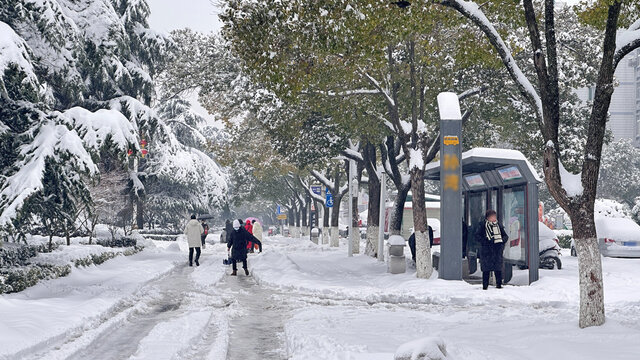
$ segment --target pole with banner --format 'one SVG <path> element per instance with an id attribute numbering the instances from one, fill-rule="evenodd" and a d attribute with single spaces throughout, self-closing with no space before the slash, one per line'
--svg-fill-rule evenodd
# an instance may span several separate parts
<path id="1" fill-rule="evenodd" d="M 440 177 L 441 209 L 441 251 L 438 270 L 440 279 L 451 280 L 462 280 L 462 197 L 461 185 L 462 171 L 461 166 L 462 128 L 462 118 L 457 94 L 449 92 L 442 92 L 437 97 L 440 116 Z"/>

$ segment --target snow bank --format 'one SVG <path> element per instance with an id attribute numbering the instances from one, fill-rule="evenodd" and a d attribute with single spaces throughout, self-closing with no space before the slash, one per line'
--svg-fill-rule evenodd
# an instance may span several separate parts
<path id="1" fill-rule="evenodd" d="M 634 322 L 638 317 L 637 309 L 617 316 L 630 316 L 626 323 L 609 316 L 604 326 L 590 329 L 586 332 L 577 326 L 577 310 L 556 309 L 498 305 L 458 307 L 454 305 L 414 307 L 402 307 L 390 305 L 342 304 L 328 306 L 314 306 L 298 311 L 285 325 L 288 355 L 293 360 L 329 360 L 342 359 L 365 360 L 392 360 L 399 349 L 408 339 L 425 337 L 442 339 L 446 343 L 448 356 L 442 359 L 495 360 L 575 359 L 588 360 L 610 359 L 614 353 L 616 360 L 636 360 L 640 345 L 635 339 L 640 332 Z"/>
<path id="2" fill-rule="evenodd" d="M 400 346 L 396 351 L 394 356 L 394 360 L 441 360 L 454 359 L 447 353 L 446 345 L 443 339 L 435 337 L 428 337 L 411 341 Z"/>
<path id="3" fill-rule="evenodd" d="M 30 352 L 40 349 L 50 343 L 74 334 L 81 335 L 86 329 L 96 326 L 118 312 L 123 306 L 128 307 L 137 302 L 132 295 L 147 283 L 174 269 L 178 255 L 155 250 L 142 252 L 132 256 L 115 258 L 98 267 L 77 268 L 67 277 L 43 282 L 19 293 L 0 296 L 0 336 L 3 344 L 0 348 L 0 358 L 20 358 L 23 352 Z"/>

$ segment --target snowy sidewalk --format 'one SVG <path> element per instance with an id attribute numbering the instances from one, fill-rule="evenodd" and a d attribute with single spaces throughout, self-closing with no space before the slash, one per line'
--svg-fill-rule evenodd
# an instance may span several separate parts
<path id="1" fill-rule="evenodd" d="M 508 286 L 502 290 L 482 291 L 478 285 L 435 279 L 417 280 L 413 271 L 400 275 L 387 275 L 385 265 L 363 255 L 347 258 L 345 247 L 334 249 L 314 245 L 305 239 L 266 238 L 264 255 L 253 259 L 253 275 L 260 285 L 274 288 L 305 300 L 306 305 L 287 321 L 285 327 L 287 354 L 293 359 L 393 359 L 393 353 L 402 343 L 423 337 L 434 336 L 443 338 L 454 359 L 537 359 L 541 358 L 586 359 L 610 358 L 613 353 L 616 359 L 636 359 L 640 349 L 640 301 L 635 284 L 640 283 L 640 261 L 604 258 L 605 288 L 608 320 L 604 327 L 581 330 L 577 327 L 578 299 L 577 259 L 564 256 L 564 270 L 541 270 L 541 280 L 530 286 Z"/>
<path id="2" fill-rule="evenodd" d="M 186 351 L 191 346 L 209 347 L 213 360 L 226 352 L 226 317 L 213 310 L 226 306 L 215 293 L 215 285 L 225 272 L 220 265 L 223 256 L 206 251 L 203 255 L 201 267 L 187 268 L 186 253 L 179 243 L 170 243 L 166 249 L 151 248 L 133 256 L 116 258 L 102 265 L 75 270 L 67 277 L 44 282 L 22 292 L 0 297 L 0 359 L 31 358 L 61 359 L 78 358 L 120 359 L 130 357 L 144 359 L 168 359 L 180 351 Z M 177 336 L 183 333 L 192 335 Z"/>

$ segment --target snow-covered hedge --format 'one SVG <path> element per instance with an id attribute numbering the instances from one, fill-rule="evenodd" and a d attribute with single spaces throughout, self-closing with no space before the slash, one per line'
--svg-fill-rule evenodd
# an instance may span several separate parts
<path id="1" fill-rule="evenodd" d="M 573 236 L 571 231 L 564 231 L 561 233 L 556 232 L 559 244 L 561 248 L 565 248 L 567 249 L 571 247 L 571 244 Z"/>
<path id="2" fill-rule="evenodd" d="M 99 245 L 106 247 L 116 248 L 117 247 L 134 247 L 137 245 L 137 241 L 135 238 L 127 237 L 121 237 L 123 238 L 109 239 L 99 239 L 95 242 Z"/>
<path id="3" fill-rule="evenodd" d="M 143 250 L 143 246 L 136 245 L 136 239 L 126 238 L 107 242 L 101 246 L 93 245 L 81 245 L 78 239 L 74 239 L 72 246 L 62 246 L 59 241 L 53 242 L 53 251 L 49 251 L 48 244 L 37 242 L 42 239 L 35 237 L 29 239 L 35 243 L 29 245 L 21 244 L 6 243 L 4 247 L 0 248 L 0 294 L 18 292 L 35 285 L 42 280 L 53 279 L 68 275 L 74 267 L 83 267 L 101 264 L 120 255 L 129 256 L 137 253 Z"/>
<path id="4" fill-rule="evenodd" d="M 135 254 L 141 251 L 144 248 L 142 247 L 135 246 L 130 249 L 128 249 L 122 252 L 105 252 L 101 254 L 93 254 L 87 257 L 74 260 L 75 267 L 85 267 L 93 265 L 99 265 L 109 260 L 121 255 L 128 256 Z"/>
<path id="5" fill-rule="evenodd" d="M 153 228 L 155 229 L 150 229 L 138 230 L 138 233 L 142 235 L 179 235 L 180 233 L 170 229 L 164 228 Z"/>
<path id="6" fill-rule="evenodd" d="M 0 268 L 0 294 L 18 292 L 35 285 L 41 280 L 52 279 L 69 275 L 71 271 L 71 265 L 66 265 L 37 264 L 24 267 L 10 268 Z"/>
<path id="7" fill-rule="evenodd" d="M 24 266 L 28 264 L 30 259 L 34 257 L 39 253 L 45 253 L 50 252 L 47 244 L 30 245 L 6 243 L 3 247 L 0 247 L 0 269 L 18 266 Z M 57 249 L 61 244 L 57 242 L 52 242 L 52 250 Z"/>

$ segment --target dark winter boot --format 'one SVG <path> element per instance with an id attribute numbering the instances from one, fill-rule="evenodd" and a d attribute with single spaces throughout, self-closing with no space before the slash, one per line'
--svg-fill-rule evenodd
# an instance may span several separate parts
<path id="1" fill-rule="evenodd" d="M 248 269 L 245 268 L 244 271 L 245 271 L 245 275 L 248 276 L 249 276 L 249 272 Z"/>
<path id="2" fill-rule="evenodd" d="M 196 260 L 195 261 L 196 266 L 199 266 L 199 262 L 200 261 Z"/>
<path id="3" fill-rule="evenodd" d="M 496 282 L 496 288 L 501 289 L 502 287 L 502 283 L 503 279 L 502 275 L 502 271 L 495 271 L 494 274 L 495 274 Z"/>
<path id="4" fill-rule="evenodd" d="M 487 290 L 488 288 L 490 277 L 490 271 L 483 271 L 482 274 L 482 282 L 483 290 Z"/>
<path id="5" fill-rule="evenodd" d="M 231 276 L 237 276 L 237 270 L 233 270 L 233 273 L 232 271 Z"/>
<path id="6" fill-rule="evenodd" d="M 193 265 L 192 261 L 191 263 L 190 261 L 189 266 L 192 267 Z"/>

